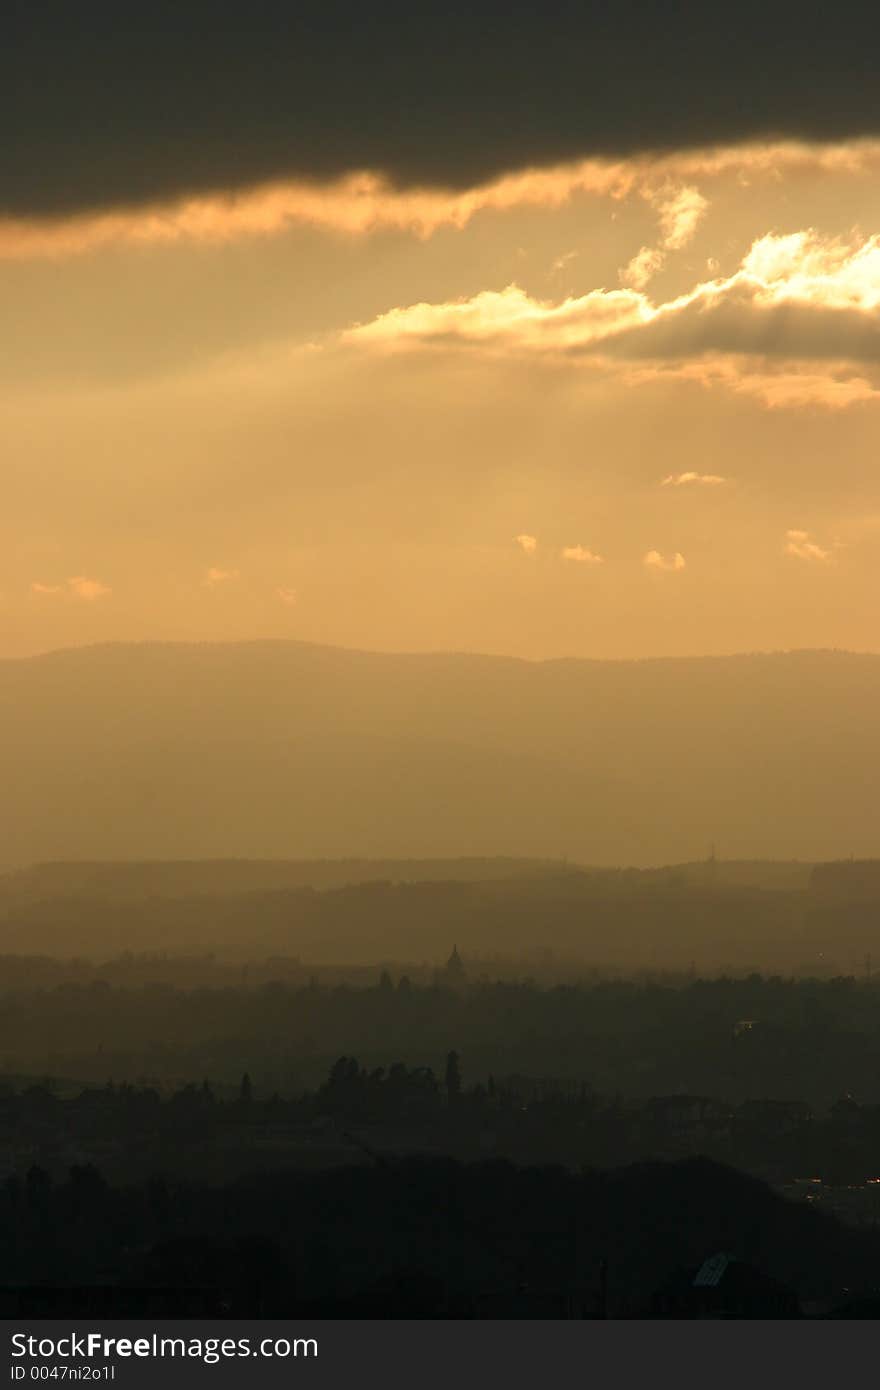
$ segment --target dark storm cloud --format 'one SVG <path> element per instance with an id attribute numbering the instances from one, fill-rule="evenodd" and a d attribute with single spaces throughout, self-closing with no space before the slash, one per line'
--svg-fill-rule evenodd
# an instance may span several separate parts
<path id="1" fill-rule="evenodd" d="M 880 18 L 848 3 L 834 5 L 662 3 L 657 0 L 607 0 L 601 4 L 554 0 L 532 3 L 337 0 L 237 3 L 226 0 L 82 0 L 7 0 L 0 35 L 0 104 L 5 108 L 0 166 L 0 213 L 43 214 L 147 200 L 289 176 L 324 177 L 370 166 L 403 183 L 464 185 L 512 168 L 594 154 L 616 154 L 773 135 L 828 139 L 880 132 L 875 65 Z"/>

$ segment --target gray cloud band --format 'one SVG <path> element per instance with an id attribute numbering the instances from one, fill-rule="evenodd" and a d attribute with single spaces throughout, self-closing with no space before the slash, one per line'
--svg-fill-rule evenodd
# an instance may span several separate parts
<path id="1" fill-rule="evenodd" d="M 597 154 L 615 155 L 769 136 L 835 139 L 880 133 L 874 63 L 880 35 L 880 12 L 842 0 L 834 9 L 748 2 L 726 9 L 691 0 L 672 6 L 633 0 L 457 3 L 402 0 L 254 0 L 247 5 L 226 0 L 155 0 L 119 5 L 117 0 L 9 0 L 0 50 L 0 215 L 27 216 L 127 205 L 287 177 L 327 179 L 360 167 L 380 170 L 402 185 L 463 187 L 507 170 Z"/>

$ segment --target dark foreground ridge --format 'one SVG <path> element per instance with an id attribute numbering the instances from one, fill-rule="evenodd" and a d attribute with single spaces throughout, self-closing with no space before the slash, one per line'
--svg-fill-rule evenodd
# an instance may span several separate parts
<path id="1" fill-rule="evenodd" d="M 575 1174 L 556 1168 L 517 1167 L 502 1161 L 462 1164 L 446 1159 L 408 1159 L 314 1174 L 260 1175 L 217 1188 L 155 1180 L 137 1187 L 111 1188 L 94 1168 L 74 1168 L 67 1181 L 54 1186 L 41 1168 L 0 1188 L 0 1303 L 4 1316 L 187 1315 L 427 1318 L 464 1317 L 794 1316 L 844 1306 L 856 1296 L 870 1305 L 880 1266 L 880 1234 L 847 1229 L 833 1219 L 786 1201 L 760 1182 L 704 1159 Z M 695 1279 L 708 1258 L 725 1255 L 731 1268 L 719 1285 L 729 1306 L 719 1307 Z"/>

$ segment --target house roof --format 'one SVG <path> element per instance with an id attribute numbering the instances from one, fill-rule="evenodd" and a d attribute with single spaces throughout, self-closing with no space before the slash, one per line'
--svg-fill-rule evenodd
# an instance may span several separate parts
<path id="1" fill-rule="evenodd" d="M 718 1289 L 724 1294 L 734 1296 L 768 1296 L 792 1293 L 786 1285 L 748 1264 L 726 1253 L 719 1252 L 710 1256 L 698 1268 L 681 1269 L 672 1274 L 657 1292 L 665 1295 L 688 1296 L 696 1298 L 710 1289 Z"/>

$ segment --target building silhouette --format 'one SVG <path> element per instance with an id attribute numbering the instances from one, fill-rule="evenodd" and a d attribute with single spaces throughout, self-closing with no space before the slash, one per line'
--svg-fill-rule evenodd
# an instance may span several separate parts
<path id="1" fill-rule="evenodd" d="M 443 973 L 443 983 L 454 988 L 459 988 L 465 985 L 467 981 L 467 976 L 464 964 L 455 944 L 452 952 L 446 963 Z"/>

